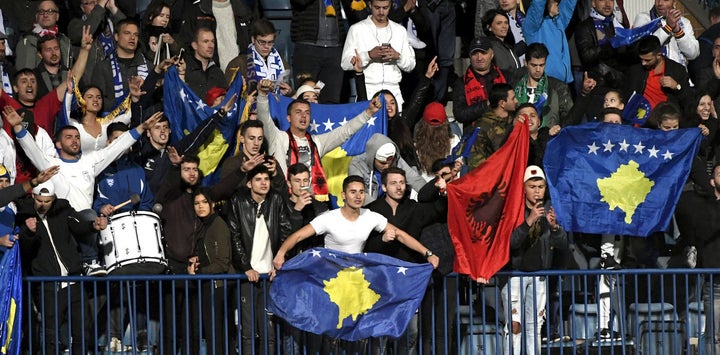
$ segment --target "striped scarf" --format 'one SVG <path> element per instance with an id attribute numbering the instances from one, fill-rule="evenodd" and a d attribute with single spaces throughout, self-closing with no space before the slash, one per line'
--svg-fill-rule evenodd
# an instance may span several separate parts
<path id="1" fill-rule="evenodd" d="M 115 104 L 117 105 L 121 104 L 125 97 L 122 74 L 117 57 L 115 49 L 115 44 L 113 38 L 114 29 L 111 21 L 108 19 L 108 24 L 110 31 L 100 33 L 98 37 L 103 49 L 105 56 L 109 59 L 113 76 L 113 85 L 114 97 L 116 101 Z M 147 62 L 144 56 L 141 56 L 143 60 L 143 64 L 137 67 L 137 75 L 141 77 L 144 81 L 148 74 L 148 67 Z"/>
<path id="2" fill-rule="evenodd" d="M 258 82 L 262 79 L 266 79 L 274 81 L 277 81 L 285 70 L 283 62 L 278 51 L 274 47 L 268 55 L 267 61 L 259 54 L 255 48 L 254 44 L 251 43 L 248 47 L 247 53 L 248 55 L 248 64 L 247 66 L 248 70 L 247 77 L 249 82 L 253 81 Z"/>

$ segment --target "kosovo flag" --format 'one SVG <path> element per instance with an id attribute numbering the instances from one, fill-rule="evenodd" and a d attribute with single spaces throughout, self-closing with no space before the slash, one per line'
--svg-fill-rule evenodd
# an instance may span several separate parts
<path id="1" fill-rule="evenodd" d="M 651 110 L 651 106 L 649 102 L 641 93 L 633 92 L 622 111 L 622 119 L 624 123 L 632 125 L 636 127 L 642 127 L 646 122 L 650 115 Z"/>
<path id="2" fill-rule="evenodd" d="M 331 201 L 334 206 L 339 206 L 343 203 L 341 197 L 343 179 L 347 177 L 349 165 L 353 156 L 364 153 L 367 140 L 375 133 L 387 134 L 387 111 L 385 105 L 384 95 L 379 95 L 382 106 L 372 118 L 344 144 L 321 157 L 323 167 L 327 180 Z M 310 135 L 326 133 L 341 126 L 368 108 L 369 100 L 355 103 L 343 104 L 310 104 L 312 116 L 309 131 Z M 289 127 L 286 109 L 293 99 L 283 96 L 269 95 L 269 103 L 270 115 L 276 122 L 280 130 L 286 131 Z"/>
<path id="3" fill-rule="evenodd" d="M 22 277 L 20 259 L 20 248 L 16 242 L 15 246 L 7 250 L 0 261 L 0 299 L 0 354 L 20 354 L 22 313 Z"/>
<path id="4" fill-rule="evenodd" d="M 204 101 L 195 94 L 190 87 L 181 80 L 175 66 L 171 66 L 165 74 L 164 85 L 164 113 L 168 118 L 172 132 L 171 141 L 177 141 L 197 127 L 200 123 L 214 114 L 236 93 L 240 99 L 243 90 L 243 81 L 242 76 L 236 76 L 228 89 L 224 101 L 214 107 L 207 106 Z M 204 185 L 211 184 L 217 180 L 219 175 L 213 174 L 224 158 L 234 151 L 228 147 L 235 147 L 235 132 L 239 124 L 245 101 L 238 100 L 226 116 L 218 125 L 213 133 L 199 150 L 197 155 L 200 159 L 200 169 L 206 177 L 203 181 Z"/>
<path id="5" fill-rule="evenodd" d="M 656 30 L 662 26 L 661 22 L 662 18 L 659 17 L 654 20 L 642 26 L 630 29 L 620 28 L 615 28 L 615 36 L 609 38 L 610 43 L 613 48 L 617 48 L 629 45 L 643 38 L 653 34 Z"/>
<path id="6" fill-rule="evenodd" d="M 606 123 L 589 123 L 583 125 L 564 128 L 547 146 L 544 163 L 545 172 L 558 222 L 567 230 L 577 232 L 639 236 L 647 236 L 653 233 L 666 230 L 677 202 L 688 177 L 693 158 L 697 154 L 702 137 L 699 128 L 684 129 L 667 132 Z"/>
<path id="7" fill-rule="evenodd" d="M 456 253 L 454 268 L 456 272 L 469 275 L 476 280 L 481 279 L 488 280 L 508 262 L 510 253 L 510 237 L 513 230 L 524 220 L 524 197 L 523 178 L 528 158 L 530 137 L 527 124 L 516 123 L 506 142 L 485 161 L 465 175 L 447 185 L 448 209 L 448 226 Z"/>
<path id="8" fill-rule="evenodd" d="M 433 269 L 429 263 L 421 264 L 408 263 L 388 256 L 373 253 L 351 254 L 324 248 L 314 248 L 291 259 L 282 266 L 270 287 L 270 311 L 297 328 L 317 334 L 321 334 L 350 341 L 354 341 L 370 337 L 388 336 L 397 338 L 403 334 L 421 302 Z"/>

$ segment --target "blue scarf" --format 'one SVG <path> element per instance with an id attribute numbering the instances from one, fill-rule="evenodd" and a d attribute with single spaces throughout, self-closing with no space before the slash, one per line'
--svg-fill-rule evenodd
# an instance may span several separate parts
<path id="1" fill-rule="evenodd" d="M 121 103 L 124 98 L 125 94 L 123 87 L 123 80 L 117 57 L 115 50 L 115 44 L 113 38 L 114 29 L 109 19 L 108 21 L 109 29 L 110 29 L 109 33 L 101 32 L 98 38 L 103 48 L 104 54 L 109 59 L 113 76 L 113 83 L 114 97 L 116 100 L 115 104 L 117 105 Z M 137 68 L 137 74 L 144 80 L 148 74 L 148 69 L 147 62 L 143 55 L 143 64 Z"/>
<path id="2" fill-rule="evenodd" d="M 274 47 L 269 54 L 266 62 L 257 51 L 252 43 L 248 47 L 247 53 L 248 55 L 247 77 L 249 82 L 254 81 L 257 83 L 262 79 L 266 79 L 274 81 L 277 81 L 285 70 L 283 62 L 277 50 Z"/>

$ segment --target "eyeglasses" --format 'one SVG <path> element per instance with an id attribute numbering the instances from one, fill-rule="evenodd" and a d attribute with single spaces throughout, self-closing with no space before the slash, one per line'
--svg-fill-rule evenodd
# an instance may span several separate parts
<path id="1" fill-rule="evenodd" d="M 268 41 L 257 39 L 256 40 L 257 44 L 261 46 L 273 46 L 275 42 L 275 40 Z"/>
<path id="2" fill-rule="evenodd" d="M 36 14 L 37 13 L 39 15 L 51 15 L 59 12 L 59 11 L 51 9 L 47 9 L 49 10 L 37 10 Z"/>

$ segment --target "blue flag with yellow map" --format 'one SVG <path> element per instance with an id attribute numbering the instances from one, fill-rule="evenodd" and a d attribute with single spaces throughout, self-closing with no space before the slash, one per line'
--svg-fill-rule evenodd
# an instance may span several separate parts
<path id="1" fill-rule="evenodd" d="M 549 142 L 545 153 L 544 166 L 550 193 L 559 224 L 569 231 L 590 233 L 638 236 L 647 236 L 655 232 L 665 231 L 689 174 L 693 158 L 697 154 L 702 137 L 699 128 L 682 129 L 668 132 L 607 123 L 589 123 L 582 125 L 563 128 L 557 136 Z"/>
<path id="2" fill-rule="evenodd" d="M 408 263 L 385 255 L 371 253 L 351 254 L 324 248 L 314 248 L 291 259 L 282 266 L 270 288 L 270 310 L 296 328 L 314 333 L 351 341 L 380 336 L 401 337 L 421 302 L 433 269 L 429 263 L 421 264 Z"/>
<path id="3" fill-rule="evenodd" d="M 168 118 L 172 133 L 171 141 L 176 142 L 193 130 L 225 105 L 232 95 L 237 93 L 239 98 L 243 90 L 243 78 L 239 74 L 229 86 L 223 102 L 214 107 L 210 107 L 205 103 L 203 98 L 198 97 L 188 85 L 180 79 L 176 66 L 171 66 L 165 74 L 163 95 L 164 107 L 164 113 Z M 224 158 L 231 155 L 234 150 L 229 148 L 235 146 L 235 135 L 246 102 L 238 99 L 228 112 L 224 120 L 218 124 L 216 129 L 199 150 L 197 154 L 200 159 L 199 169 L 204 173 L 205 177 L 203 184 L 207 185 L 217 180 L 216 169 Z"/>
<path id="4" fill-rule="evenodd" d="M 347 176 L 349 165 L 353 156 L 364 153 L 367 140 L 375 133 L 387 134 L 387 112 L 385 106 L 384 95 L 379 95 L 380 99 L 383 106 L 366 124 L 349 139 L 339 147 L 329 152 L 321 158 L 327 181 L 331 201 L 334 206 L 342 206 L 341 196 L 343 179 Z M 309 134 L 324 134 L 343 125 L 361 113 L 368 107 L 369 101 L 363 101 L 355 103 L 339 104 L 310 104 L 312 120 L 308 129 Z M 284 131 L 289 128 L 286 111 L 287 107 L 294 99 L 284 96 L 270 95 L 269 103 L 270 115 L 277 123 L 278 128 Z"/>
<path id="5" fill-rule="evenodd" d="M 19 246 L 17 243 L 11 248 L 9 248 L 0 261 L 0 299 L 0 354 L 20 354 L 20 349 L 22 333 L 22 300 L 23 290 Z"/>

